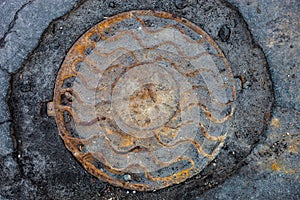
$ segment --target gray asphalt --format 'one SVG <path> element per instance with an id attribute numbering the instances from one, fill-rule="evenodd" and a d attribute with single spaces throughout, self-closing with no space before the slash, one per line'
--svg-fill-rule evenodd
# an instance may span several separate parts
<path id="1" fill-rule="evenodd" d="M 271 122 L 260 142 L 245 161 L 245 165 L 223 183 L 201 195 L 196 199 L 300 199 L 300 186 L 299 182 L 300 168 L 300 158 L 299 154 L 300 142 L 300 92 L 299 88 L 300 76 L 300 2 L 296 0 L 285 1 L 275 0 L 270 1 L 258 0 L 227 0 L 239 10 L 253 36 L 254 40 L 263 50 L 267 60 L 273 84 L 275 103 Z M 11 87 L 10 80 L 12 75 L 19 70 L 29 54 L 39 44 L 39 40 L 45 30 L 53 20 L 66 14 L 76 6 L 79 1 L 71 0 L 54 0 L 50 1 L 36 0 L 1 0 L 0 5 L 0 102 L 0 166 L 7 174 L 0 174 L 7 179 L 12 179 L 17 173 L 18 165 L 13 158 L 14 146 L 10 126 L 13 120 L 10 113 L 7 102 Z M 6 187 L 0 189 L 0 199 L 9 198 L 1 196 L 1 192 L 10 189 Z"/>

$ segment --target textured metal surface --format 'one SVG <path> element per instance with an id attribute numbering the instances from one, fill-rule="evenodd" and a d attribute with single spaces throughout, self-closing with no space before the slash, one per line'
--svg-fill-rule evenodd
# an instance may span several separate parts
<path id="1" fill-rule="evenodd" d="M 54 116 L 61 136 L 66 146 L 83 166 L 88 171 L 95 176 L 116 186 L 137 190 L 150 190 L 163 188 L 173 184 L 181 182 L 200 172 L 217 154 L 227 136 L 227 128 L 234 110 L 235 84 L 228 62 L 216 44 L 203 30 L 186 20 L 164 12 L 142 11 L 132 11 L 114 16 L 94 26 L 75 43 L 68 53 L 60 70 L 56 81 L 53 102 L 48 104 L 48 115 Z"/>

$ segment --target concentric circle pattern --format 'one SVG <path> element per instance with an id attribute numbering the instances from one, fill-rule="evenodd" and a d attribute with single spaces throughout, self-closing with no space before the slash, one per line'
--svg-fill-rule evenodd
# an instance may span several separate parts
<path id="1" fill-rule="evenodd" d="M 198 173 L 207 166 L 212 159 L 216 157 L 228 134 L 227 129 L 234 110 L 235 84 L 228 62 L 214 41 L 201 29 L 187 20 L 163 12 L 143 11 L 132 11 L 114 16 L 94 26 L 75 43 L 68 53 L 60 70 L 56 81 L 53 106 L 55 118 L 62 138 L 68 148 L 89 173 L 113 185 L 136 190 L 151 190 L 163 188 L 176 183 L 180 183 Z"/>

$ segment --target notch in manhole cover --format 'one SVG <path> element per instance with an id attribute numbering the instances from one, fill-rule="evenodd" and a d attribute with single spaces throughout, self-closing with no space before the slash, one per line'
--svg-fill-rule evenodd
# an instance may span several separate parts
<path id="1" fill-rule="evenodd" d="M 163 188 L 173 184 L 182 182 L 200 172 L 215 157 L 222 146 L 227 135 L 227 127 L 234 110 L 235 84 L 229 64 L 220 49 L 208 34 L 191 22 L 164 12 L 142 11 L 131 11 L 114 16 L 94 26 L 81 37 L 73 46 L 68 53 L 62 65 L 56 80 L 53 102 L 48 104 L 48 114 L 54 116 L 61 136 L 66 146 L 84 167 L 88 171 L 97 177 L 114 185 L 136 190 L 150 190 Z"/>

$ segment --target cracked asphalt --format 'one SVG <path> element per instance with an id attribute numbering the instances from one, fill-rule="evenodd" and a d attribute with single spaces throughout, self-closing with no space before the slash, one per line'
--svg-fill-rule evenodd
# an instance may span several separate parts
<path id="1" fill-rule="evenodd" d="M 283 1 L 277 0 L 266 1 L 262 0 L 228 0 L 227 3 L 236 8 L 244 19 L 253 37 L 255 43 L 261 47 L 268 63 L 268 69 L 272 79 L 275 102 L 271 118 L 264 135 L 251 153 L 245 160 L 243 166 L 233 175 L 227 178 L 224 182 L 194 198 L 197 199 L 300 199 L 300 182 L 299 178 L 300 172 L 300 158 L 299 153 L 300 149 L 300 92 L 299 88 L 300 76 L 300 2 L 296 0 Z M 12 84 L 11 77 L 21 69 L 30 53 L 37 47 L 44 32 L 53 20 L 68 14 L 72 10 L 82 4 L 85 1 L 65 0 L 54 0 L 50 1 L 38 0 L 0 0 L 0 106 L 0 199 L 16 199 L 12 190 L 13 186 L 4 183 L 19 184 L 28 187 L 25 179 L 22 183 L 13 183 L 12 181 L 18 174 L 19 167 L 16 159 L 19 155 L 15 149 L 18 142 L 13 133 L 11 125 L 14 123 L 8 103 L 10 96 Z M 184 9 L 186 2 L 191 3 L 196 2 L 191 0 L 185 1 L 181 0 L 167 1 L 176 4 L 177 8 Z M 131 196 L 127 198 L 135 198 Z"/>

